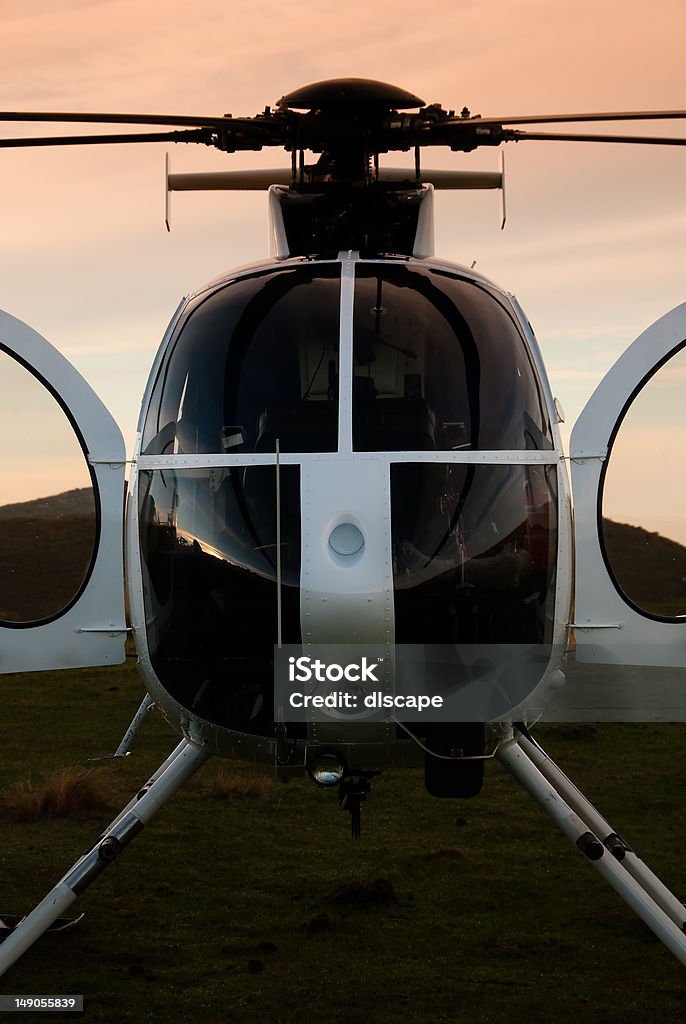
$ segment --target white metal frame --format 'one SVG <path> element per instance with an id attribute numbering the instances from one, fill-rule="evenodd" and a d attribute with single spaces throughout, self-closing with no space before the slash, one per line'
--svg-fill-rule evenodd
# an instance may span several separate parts
<path id="1" fill-rule="evenodd" d="M 686 617 L 680 622 L 660 621 L 639 612 L 625 601 L 610 577 L 603 556 L 599 534 L 599 506 L 604 464 L 609 456 L 608 445 L 632 398 L 663 361 L 682 346 L 686 338 L 686 306 L 685 302 L 661 318 L 639 336 L 614 365 L 594 392 L 577 421 L 571 436 L 570 449 L 572 484 L 574 500 L 576 561 L 575 628 L 577 660 L 601 663 L 686 667 Z"/>
<path id="2" fill-rule="evenodd" d="M 84 456 L 92 470 L 99 509 L 99 533 L 96 553 L 89 578 L 77 600 L 60 615 L 43 624 L 0 626 L 0 673 L 121 663 L 125 658 L 124 642 L 126 634 L 123 588 L 123 513 L 124 473 L 126 458 L 124 442 L 119 428 L 102 402 L 71 364 L 36 331 L 7 313 L 0 311 L 0 346 L 27 366 L 58 395 L 68 397 L 68 408 L 81 436 L 85 450 Z"/>

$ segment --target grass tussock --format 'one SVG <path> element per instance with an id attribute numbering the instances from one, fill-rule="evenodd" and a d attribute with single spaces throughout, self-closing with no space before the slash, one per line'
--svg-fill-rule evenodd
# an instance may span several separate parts
<path id="1" fill-rule="evenodd" d="M 262 776 L 246 777 L 220 768 L 215 774 L 211 783 L 211 792 L 213 797 L 224 800 L 250 800 L 258 802 L 267 802 L 273 790 L 273 779 Z"/>
<path id="2" fill-rule="evenodd" d="M 453 847 L 442 847 L 429 851 L 424 855 L 424 859 L 430 861 L 438 860 L 439 861 L 461 860 L 463 856 L 462 852 L 458 849 Z"/>
<path id="3" fill-rule="evenodd" d="M 12 783 L 0 791 L 0 810 L 17 822 L 28 822 L 50 817 L 63 818 L 76 814 L 104 808 L 108 805 L 112 792 L 112 780 L 106 769 L 99 767 L 88 768 L 77 766 L 69 766 L 57 770 L 35 782 L 31 779 Z"/>

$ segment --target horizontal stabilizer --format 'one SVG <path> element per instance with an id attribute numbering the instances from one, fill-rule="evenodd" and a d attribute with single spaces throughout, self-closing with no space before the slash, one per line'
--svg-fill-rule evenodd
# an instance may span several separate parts
<path id="1" fill-rule="evenodd" d="M 259 169 L 221 172 L 170 173 L 167 179 L 168 191 L 219 190 L 265 190 L 274 185 L 291 185 L 292 175 L 290 168 L 276 169 Z M 498 189 L 502 187 L 503 176 L 501 171 L 428 170 L 421 170 L 421 184 L 433 184 L 435 189 Z M 416 184 L 415 172 L 409 169 L 393 168 L 380 168 L 379 179 L 384 182 Z"/>
<path id="2" fill-rule="evenodd" d="M 173 173 L 168 174 L 167 183 L 169 191 L 224 190 L 266 190 L 273 184 L 290 185 L 292 178 L 290 167 L 284 169 L 260 169 L 219 172 Z"/>
<path id="3" fill-rule="evenodd" d="M 293 182 L 292 168 L 268 168 L 212 172 L 171 173 L 167 154 L 165 167 L 166 225 L 170 230 L 170 194 L 174 191 L 226 191 L 267 190 L 273 186 L 290 186 Z M 499 171 L 442 170 L 420 169 L 421 185 L 431 185 L 436 190 L 464 190 L 501 189 L 501 228 L 505 223 L 504 159 L 501 152 L 501 166 Z M 404 168 L 380 168 L 378 172 L 379 180 L 384 183 L 406 185 L 410 189 L 418 188 L 416 170 Z M 305 169 L 305 181 L 311 184 L 311 169 Z"/>
<path id="4" fill-rule="evenodd" d="M 429 169 L 422 169 L 420 175 L 422 184 L 431 184 L 436 189 L 498 189 L 502 187 L 503 174 L 499 171 L 434 170 Z M 412 183 L 416 181 L 415 172 L 407 169 L 395 168 L 381 168 L 379 172 L 380 180 L 386 182 L 405 182 Z"/>

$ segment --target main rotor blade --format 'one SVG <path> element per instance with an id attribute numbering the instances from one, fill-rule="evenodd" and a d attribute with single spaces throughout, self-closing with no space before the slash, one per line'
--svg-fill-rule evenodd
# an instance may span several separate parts
<path id="1" fill-rule="evenodd" d="M 491 125 L 534 124 L 555 123 L 645 120 L 678 119 L 686 119 L 686 110 L 670 110 L 666 111 L 648 111 L 610 112 L 539 115 L 516 117 L 512 116 L 503 118 L 487 117 L 454 118 L 450 123 L 457 124 Z"/>
<path id="2" fill-rule="evenodd" d="M 2 111 L 0 115 L 0 121 L 25 122 L 85 123 L 159 125 L 171 125 L 205 127 L 229 126 L 238 122 L 251 122 L 251 118 L 232 118 L 231 115 L 202 117 L 198 116 L 145 114 L 64 112 Z"/>
<path id="3" fill-rule="evenodd" d="M 207 145 L 212 145 L 212 129 L 205 130 L 183 130 L 167 132 L 100 135 L 67 136 L 6 139 L 0 139 L 0 148 L 19 148 L 57 146 L 165 142 L 203 143 Z"/>
<path id="4" fill-rule="evenodd" d="M 504 130 L 503 135 L 503 141 L 525 141 L 530 140 L 553 141 L 574 141 L 655 145 L 686 146 L 686 138 L 608 135 L 572 133 L 522 132 L 515 130 Z"/>
<path id="5" fill-rule="evenodd" d="M 247 125 L 261 119 L 248 117 L 234 118 L 230 115 L 212 115 L 208 116 L 83 112 L 0 111 L 0 121 L 74 123 L 103 123 L 165 125 L 180 125 L 202 127 L 229 127 L 240 124 Z M 478 125 L 501 125 L 578 122 L 679 119 L 686 119 L 686 110 L 603 112 L 497 117 L 469 117 L 446 120 L 443 124 Z"/>

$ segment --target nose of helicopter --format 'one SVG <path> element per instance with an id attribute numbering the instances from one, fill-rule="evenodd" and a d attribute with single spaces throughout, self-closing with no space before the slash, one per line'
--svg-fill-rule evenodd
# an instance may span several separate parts
<path id="1" fill-rule="evenodd" d="M 396 684 L 398 645 L 541 644 L 549 634 L 555 583 L 557 513 L 550 420 L 527 342 L 505 297 L 468 275 L 401 261 L 366 261 L 342 253 L 341 259 L 273 264 L 216 283 L 190 299 L 159 362 L 144 415 L 138 494 L 143 613 L 151 666 L 161 687 L 185 709 L 215 724 L 245 733 L 274 735 L 274 647 L 292 645 L 311 656 L 322 645 L 367 647 L 385 661 L 381 688 Z"/>

